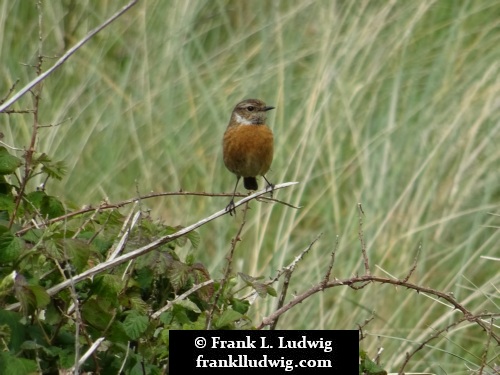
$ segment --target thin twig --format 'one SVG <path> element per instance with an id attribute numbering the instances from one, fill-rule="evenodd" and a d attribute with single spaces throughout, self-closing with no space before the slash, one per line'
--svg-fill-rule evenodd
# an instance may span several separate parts
<path id="1" fill-rule="evenodd" d="M 341 236 L 337 235 L 334 247 L 332 251 L 331 257 L 327 271 L 323 280 L 323 283 L 326 285 L 331 276 L 331 273 L 334 265 L 336 252 L 337 251 L 339 246 L 340 237 Z"/>
<path id="2" fill-rule="evenodd" d="M 157 319 L 164 312 L 170 309 L 174 304 L 187 298 L 187 297 L 195 292 L 200 289 L 206 286 L 214 283 L 214 280 L 211 279 L 195 285 L 187 291 L 182 294 L 178 296 L 173 300 L 172 301 L 168 301 L 167 305 L 166 305 L 151 315 L 152 319 Z"/>
<path id="3" fill-rule="evenodd" d="M 177 192 L 172 192 L 152 193 L 122 201 L 117 203 L 111 203 L 105 202 L 98 206 L 97 208 L 89 206 L 76 211 L 70 212 L 59 217 L 48 220 L 42 223 L 33 224 L 25 227 L 16 232 L 16 236 L 20 236 L 35 227 L 40 228 L 44 226 L 48 226 L 57 222 L 65 220 L 72 217 L 88 213 L 97 210 L 105 210 L 121 208 L 137 201 L 154 198 L 169 196 L 194 196 L 217 197 L 232 197 L 233 193 L 218 193 L 196 192 L 191 192 L 179 191 Z M 275 199 L 266 198 L 266 200 L 287 205 L 294 208 L 299 208 Z M 248 195 L 246 194 L 235 193 L 235 197 L 248 197 Z M 291 182 L 283 184 L 298 184 L 298 182 Z M 290 185 L 283 186 L 280 184 L 281 187 L 285 187 Z"/>
<path id="4" fill-rule="evenodd" d="M 216 294 L 209 312 L 207 315 L 205 329 L 210 330 L 212 325 L 212 321 L 218 301 L 224 290 L 224 288 L 229 278 L 232 268 L 232 262 L 237 243 L 242 240 L 240 238 L 243 228 L 246 223 L 246 216 L 249 206 L 247 202 L 243 211 L 243 216 L 242 221 L 237 232 L 235 236 L 231 241 L 231 245 L 229 253 L 227 257 L 227 262 L 226 267 L 223 278 L 220 283 L 220 285 Z"/>
<path id="5" fill-rule="evenodd" d="M 415 255 L 414 261 L 412 267 L 407 275 L 403 281 L 408 281 L 416 269 L 419 256 L 421 251 L 422 245 L 423 244 L 419 243 L 416 256 Z"/>
<path id="6" fill-rule="evenodd" d="M 285 275 L 283 283 L 282 290 L 279 297 L 277 305 L 277 310 L 283 306 L 286 296 L 291 278 L 292 275 L 297 265 L 304 257 L 310 250 L 314 244 L 318 241 L 322 234 L 320 233 L 303 251 L 299 254 L 289 266 L 284 269 L 284 273 Z M 279 315 L 273 322 L 270 327 L 270 330 L 275 330 L 279 319 Z"/>
<path id="7" fill-rule="evenodd" d="M 0 99 L 0 104 L 3 104 L 10 96 L 15 89 L 16 85 L 19 83 L 20 79 L 18 78 L 12 85 L 9 89 L 7 93 L 4 97 L 5 98 Z"/>
<path id="8" fill-rule="evenodd" d="M 104 337 L 99 337 L 84 354 L 79 360 L 77 364 L 70 370 L 70 373 L 74 373 L 74 371 L 84 364 L 84 363 L 95 351 L 105 339 Z"/>
<path id="9" fill-rule="evenodd" d="M 118 243 L 116 244 L 107 258 L 107 260 L 111 260 L 115 258 L 123 249 L 131 231 L 136 224 L 141 214 L 140 210 L 136 212 L 132 218 L 136 205 L 138 202 L 136 201 L 129 214 L 125 220 L 123 224 L 120 232 L 118 236 L 120 239 Z"/>
<path id="10" fill-rule="evenodd" d="M 484 351 L 481 360 L 481 365 L 478 374 L 482 375 L 484 371 L 484 369 L 487 365 L 488 359 L 488 353 L 491 343 L 491 334 L 493 331 L 494 324 L 494 320 L 491 316 L 490 321 L 488 339 L 487 343 L 485 345 Z"/>
<path id="11" fill-rule="evenodd" d="M 357 324 L 359 332 L 359 341 L 361 341 L 366 337 L 363 332 L 363 329 L 374 319 L 374 315 L 372 313 L 372 316 L 364 321 L 362 324 Z"/>
<path id="12" fill-rule="evenodd" d="M 359 229 L 358 233 L 359 239 L 361 246 L 361 250 L 363 258 L 364 266 L 366 275 L 370 275 L 371 274 L 369 264 L 369 262 L 366 250 L 366 245 L 364 239 L 363 224 L 363 220 L 364 212 L 361 203 L 358 203 L 359 217 Z"/>
<path id="13" fill-rule="evenodd" d="M 20 98 L 41 82 L 51 74 L 58 68 L 72 55 L 99 32 L 108 26 L 129 9 L 136 4 L 138 0 L 132 0 L 113 15 L 107 20 L 96 28 L 91 31 L 75 45 L 70 49 L 51 67 L 43 73 L 38 76 L 19 91 L 10 99 L 4 103 L 0 105 L 0 113 L 3 112 Z"/>

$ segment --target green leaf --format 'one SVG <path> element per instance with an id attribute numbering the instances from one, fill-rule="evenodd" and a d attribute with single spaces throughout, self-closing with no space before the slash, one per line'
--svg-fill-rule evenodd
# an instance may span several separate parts
<path id="1" fill-rule="evenodd" d="M 64 238 L 57 241 L 58 246 L 68 260 L 78 273 L 82 271 L 87 267 L 91 249 L 91 245 L 89 245 L 85 242 L 81 240 L 77 239 L 68 238 Z"/>
<path id="2" fill-rule="evenodd" d="M 369 359 L 366 352 L 360 350 L 360 356 L 361 360 L 359 366 L 359 371 L 360 373 L 364 373 L 368 375 L 387 375 L 387 372 L 381 367 L 374 362 Z"/>
<path id="3" fill-rule="evenodd" d="M 7 181 L 4 176 L 0 176 L 0 194 L 4 195 L 8 195 L 12 197 L 12 190 L 14 186 L 7 182 Z"/>
<path id="4" fill-rule="evenodd" d="M 184 287 L 190 275 L 191 268 L 183 263 L 178 261 L 172 261 L 170 265 L 168 274 L 171 283 L 175 290 L 177 291 Z"/>
<path id="5" fill-rule="evenodd" d="M 44 191 L 35 191 L 26 195 L 26 199 L 29 203 L 28 205 L 28 209 L 32 210 L 32 206 L 33 207 L 40 211 L 41 214 L 50 218 L 58 217 L 64 215 L 66 211 L 61 201 L 56 198 L 57 197 L 47 195 Z"/>
<path id="6" fill-rule="evenodd" d="M 42 286 L 36 285 L 32 285 L 28 286 L 28 287 L 30 291 L 31 291 L 35 298 L 37 308 L 42 308 L 48 305 L 50 301 L 50 297 L 46 291 Z"/>
<path id="7" fill-rule="evenodd" d="M 82 315 L 85 322 L 95 328 L 99 330 L 103 330 L 107 328 L 113 318 L 115 311 L 111 304 L 114 302 L 101 298 L 92 298 L 85 303 L 82 307 Z"/>
<path id="8" fill-rule="evenodd" d="M 34 244 L 38 242 L 42 237 L 44 232 L 40 229 L 35 228 L 28 230 L 23 236 L 22 234 L 22 239 L 26 242 Z"/>
<path id="9" fill-rule="evenodd" d="M 193 247 L 193 248 L 197 249 L 199 245 L 201 238 L 199 234 L 197 232 L 193 231 L 187 234 L 187 236 L 189 239 Z"/>
<path id="10" fill-rule="evenodd" d="M 37 373 L 38 369 L 37 365 L 35 361 L 22 358 L 18 358 L 9 352 L 0 352 L 0 362 L 2 365 L 2 372 L 6 374 L 13 375 L 26 375 L 34 373 Z"/>
<path id="11" fill-rule="evenodd" d="M 43 287 L 38 285 L 30 285 L 22 274 L 16 274 L 14 283 L 14 287 L 15 295 L 21 304 L 21 308 L 25 314 L 31 313 L 33 309 L 46 307 L 50 301 L 50 297 Z"/>
<path id="12" fill-rule="evenodd" d="M 116 297 L 122 289 L 122 281 L 120 276 L 112 274 L 103 274 L 95 277 L 92 286 L 93 292 L 100 297 L 110 299 L 116 299 Z"/>
<path id="13" fill-rule="evenodd" d="M 277 292 L 276 291 L 272 286 L 268 285 L 267 284 L 266 289 L 267 294 L 271 295 L 271 296 L 275 297 L 277 296 Z"/>
<path id="14" fill-rule="evenodd" d="M 66 369 L 71 367 L 74 365 L 75 355 L 73 348 L 70 346 L 66 346 L 68 347 L 60 348 L 54 348 L 54 353 L 58 356 L 59 360 L 59 364 L 60 368 Z"/>
<path id="15" fill-rule="evenodd" d="M 243 318 L 243 314 L 240 313 L 231 309 L 226 309 L 221 315 L 214 323 L 215 326 L 220 329 L 234 322 Z"/>
<path id="16" fill-rule="evenodd" d="M 17 312 L 9 311 L 0 309 L 0 326 L 2 327 L 0 335 L 2 338 L 2 342 L 6 342 L 10 351 L 16 352 L 20 350 L 20 347 L 24 341 L 27 333 L 28 328 L 20 322 L 22 315 Z"/>
<path id="17" fill-rule="evenodd" d="M 234 310 L 242 314 L 248 313 L 247 312 L 250 306 L 250 304 L 248 300 L 243 300 L 234 298 L 232 299 L 231 300 L 231 305 L 233 309 Z"/>
<path id="18" fill-rule="evenodd" d="M 5 175 L 14 173 L 17 168 L 22 165 L 22 160 L 10 154 L 5 147 L 0 147 L 0 175 Z"/>
<path id="19" fill-rule="evenodd" d="M 179 305 L 183 307 L 187 310 L 193 311 L 193 312 L 197 313 L 201 313 L 201 311 L 197 305 L 193 302 L 189 300 L 185 299 L 184 300 L 178 301 L 175 304 Z"/>
<path id="20" fill-rule="evenodd" d="M 50 218 L 53 218 L 61 216 L 65 214 L 65 209 L 61 201 L 60 201 L 56 198 L 55 197 L 46 195 L 47 196 L 43 197 L 41 207 L 41 211 L 42 215 L 47 216 Z"/>
<path id="21" fill-rule="evenodd" d="M 52 162 L 53 161 L 43 162 L 42 160 L 42 172 L 46 173 L 49 177 L 54 178 L 58 180 L 62 179 L 66 173 L 67 169 L 67 167 L 64 161 L 60 161 Z"/>
<path id="22" fill-rule="evenodd" d="M 13 197 L 10 195 L 0 194 L 0 211 L 7 211 L 8 213 L 12 213 L 14 210 L 15 205 Z"/>
<path id="23" fill-rule="evenodd" d="M 21 346 L 21 349 L 24 350 L 37 350 L 43 348 L 43 346 L 31 340 L 26 340 L 28 341 L 23 342 Z"/>
<path id="24" fill-rule="evenodd" d="M 43 199 L 48 195 L 43 191 L 35 191 L 28 193 L 26 196 L 26 201 L 30 202 L 29 203 L 28 206 L 30 205 L 37 209 L 37 210 L 41 210 L 42 203 Z"/>
<path id="25" fill-rule="evenodd" d="M 135 340 L 141 337 L 146 330 L 148 326 L 149 320 L 147 316 L 142 315 L 137 312 L 132 310 L 127 316 L 124 321 L 123 324 L 125 331 L 130 338 L 130 339 Z"/>
<path id="26" fill-rule="evenodd" d="M 0 226 L 0 264 L 12 262 L 16 260 L 19 256 L 23 248 L 23 241 L 19 238 L 13 235 L 8 228 L 4 226 Z"/>

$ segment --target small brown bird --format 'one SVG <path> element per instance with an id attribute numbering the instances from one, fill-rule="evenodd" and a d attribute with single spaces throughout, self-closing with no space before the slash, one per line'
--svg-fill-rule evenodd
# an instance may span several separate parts
<path id="1" fill-rule="evenodd" d="M 266 124 L 266 112 L 275 108 L 267 105 L 262 101 L 255 99 L 247 99 L 237 104 L 233 111 L 227 128 L 224 134 L 223 141 L 223 157 L 225 165 L 230 171 L 236 175 L 237 179 L 232 198 L 226 209 L 231 215 L 234 210 L 234 198 L 240 178 L 243 177 L 244 183 L 244 187 L 249 190 L 257 190 L 258 188 L 256 177 L 262 175 L 267 183 L 267 188 L 271 187 L 271 195 L 274 185 L 269 182 L 265 176 L 271 165 L 273 157 L 273 133 Z"/>

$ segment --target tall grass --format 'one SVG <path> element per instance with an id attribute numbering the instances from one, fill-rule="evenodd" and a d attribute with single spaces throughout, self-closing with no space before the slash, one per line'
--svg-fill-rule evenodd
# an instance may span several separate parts
<path id="1" fill-rule="evenodd" d="M 290 261 L 320 233 L 324 235 L 297 270 L 290 290 L 302 291 L 321 278 L 337 237 L 341 240 L 333 275 L 340 278 L 363 272 L 358 241 L 358 201 L 365 208 L 364 233 L 374 273 L 404 277 L 422 246 L 414 282 L 452 293 L 474 311 L 498 309 L 498 265 L 480 256 L 499 256 L 499 219 L 489 213 L 498 211 L 500 200 L 500 71 L 500 4 L 496 1 L 285 1 L 144 1 L 93 40 L 45 82 L 41 114 L 45 124 L 60 124 L 42 129 L 37 149 L 69 163 L 69 172 L 62 183 L 50 183 L 49 192 L 80 205 L 119 200 L 151 191 L 231 191 L 235 178 L 223 167 L 220 142 L 234 104 L 243 98 L 257 97 L 276 107 L 268 120 L 275 133 L 275 159 L 268 177 L 273 182 L 301 181 L 296 187 L 277 193 L 278 198 L 303 207 L 299 210 L 254 202 L 237 252 L 235 269 L 256 276 L 268 276 Z M 324 291 L 283 316 L 279 326 L 284 329 L 352 329 L 374 314 L 363 346 L 372 354 L 379 345 L 385 348 L 382 361 L 395 366 L 404 359 L 405 353 L 439 327 L 457 317 L 451 310 L 431 298 L 391 287 L 374 285 L 357 292 L 347 288 Z M 21 0 L 0 4 L 0 97 L 17 77 L 21 85 L 34 76 L 33 69 L 20 63 L 33 64 L 37 50 L 38 16 L 35 8 Z M 44 55 L 58 56 L 119 6 L 115 1 L 77 2 L 43 2 Z M 479 363 L 485 341 L 478 330 L 464 325 L 447 333 L 412 363 L 415 369 L 458 373 Z M 226 198 L 181 197 L 142 202 L 157 216 L 171 225 L 185 225 L 226 206 Z M 227 217 L 204 227 L 198 257 L 219 277 L 231 236 L 236 232 L 240 218 Z M 0 119 L 4 142 L 21 147 L 29 144 L 30 117 L 3 115 Z M 274 308 L 276 300 L 257 301 L 254 311 L 256 321 Z M 15 108 L 30 107 L 28 95 Z"/>

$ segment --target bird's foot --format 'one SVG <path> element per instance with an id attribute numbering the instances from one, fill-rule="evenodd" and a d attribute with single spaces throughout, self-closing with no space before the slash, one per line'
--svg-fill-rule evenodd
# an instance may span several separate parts
<path id="1" fill-rule="evenodd" d="M 236 217 L 236 212 L 235 208 L 234 199 L 231 199 L 230 203 L 225 207 L 226 212 L 229 212 L 230 216 L 233 216 L 233 212 Z"/>
<path id="2" fill-rule="evenodd" d="M 266 187 L 266 192 L 269 191 L 270 191 L 270 198 L 273 198 L 273 193 L 275 186 L 274 184 L 268 182 L 267 186 Z"/>

